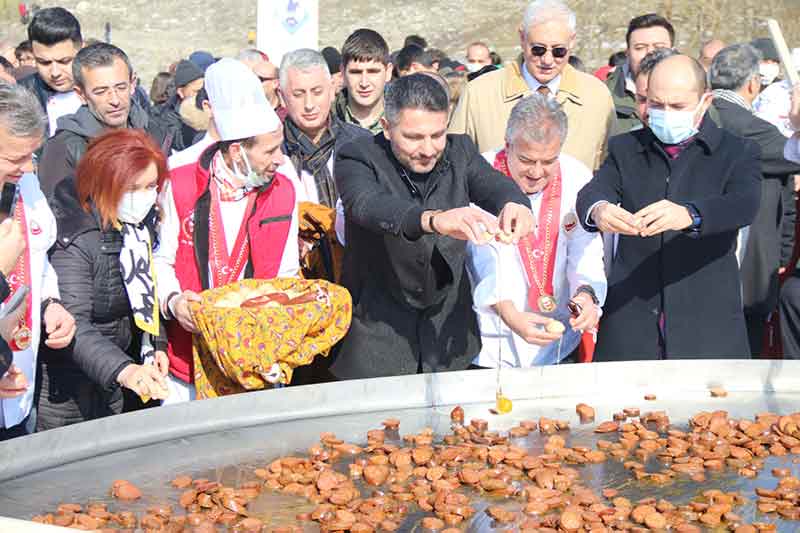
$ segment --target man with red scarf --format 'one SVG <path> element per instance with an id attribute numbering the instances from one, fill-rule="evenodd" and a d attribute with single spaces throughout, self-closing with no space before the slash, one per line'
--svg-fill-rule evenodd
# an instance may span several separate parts
<path id="1" fill-rule="evenodd" d="M 514 180 L 529 198 L 534 216 L 538 222 L 536 232 L 522 238 L 517 245 L 498 242 L 487 245 L 469 245 L 469 270 L 473 286 L 473 298 L 481 332 L 482 348 L 472 364 L 478 367 L 512 366 L 525 367 L 557 363 L 577 347 L 583 331 L 595 329 L 607 288 L 603 262 L 603 244 L 599 235 L 586 232 L 578 222 L 575 212 L 575 200 L 578 192 L 592 177 L 591 171 L 579 161 L 560 152 L 567 133 L 567 116 L 556 101 L 535 93 L 519 101 L 512 109 L 506 132 L 506 145 L 501 151 L 483 154 L 496 168 Z M 568 306 L 570 299 L 576 306 L 577 316 L 571 315 Z M 550 324 L 559 321 L 564 329 Z"/>
<path id="2" fill-rule="evenodd" d="M 57 276 L 49 261 L 47 252 L 56 239 L 56 221 L 40 188 L 32 160 L 33 152 L 40 146 L 47 119 L 34 95 L 22 87 L 0 82 L 0 188 L 12 183 L 16 190 L 16 199 L 9 212 L 0 214 L 0 219 L 12 218 L 4 222 L 2 230 L 2 259 L 0 263 L 0 296 L 4 308 L 19 290 L 29 290 L 21 306 L 11 313 L 17 324 L 2 333 L 13 354 L 13 364 L 0 379 L 0 441 L 30 433 L 35 426 L 34 389 L 38 359 L 42 350 L 59 350 L 70 344 L 76 331 L 74 318 L 60 303 Z"/>
<path id="3" fill-rule="evenodd" d="M 189 302 L 199 300 L 198 293 L 206 289 L 225 285 L 243 278 L 295 277 L 299 269 L 298 230 L 295 190 L 292 184 L 278 169 L 284 162 L 282 124 L 265 97 L 259 80 L 242 62 L 226 58 L 207 68 L 205 82 L 220 141 L 207 148 L 196 162 L 173 169 L 160 199 L 163 216 L 159 232 L 161 246 L 155 257 L 162 314 L 172 319 L 168 324 L 170 371 L 168 404 L 194 398 L 191 334 L 196 330 L 189 308 Z"/>

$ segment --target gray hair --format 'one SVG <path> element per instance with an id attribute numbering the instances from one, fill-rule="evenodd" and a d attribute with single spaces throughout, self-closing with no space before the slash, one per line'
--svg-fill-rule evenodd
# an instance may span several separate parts
<path id="1" fill-rule="evenodd" d="M 712 89 L 724 89 L 734 91 L 741 89 L 748 81 L 759 74 L 759 66 L 762 56 L 754 46 L 746 44 L 734 44 L 723 49 L 715 56 L 710 66 L 708 76 Z"/>
<path id="2" fill-rule="evenodd" d="M 289 52 L 283 56 L 279 71 L 280 88 L 285 91 L 288 84 L 288 73 L 290 69 L 294 69 L 305 72 L 315 68 L 322 68 L 327 79 L 331 79 L 331 75 L 323 55 L 314 49 L 302 48 Z"/>
<path id="3" fill-rule="evenodd" d="M 650 74 L 654 69 L 658 63 L 671 56 L 680 55 L 680 54 L 676 49 L 667 47 L 657 48 L 646 54 L 640 63 L 637 76 L 642 75 L 649 77 Z"/>
<path id="4" fill-rule="evenodd" d="M 419 109 L 431 112 L 449 112 L 449 100 L 448 93 L 444 88 L 441 81 L 430 75 L 420 73 L 416 73 L 395 79 L 386 86 L 384 99 L 385 115 L 386 120 L 392 125 L 397 124 L 401 111 L 408 109 Z"/>
<path id="5" fill-rule="evenodd" d="M 523 19 L 522 28 L 523 32 L 527 35 L 528 30 L 535 25 L 554 20 L 564 20 L 571 32 L 575 34 L 576 28 L 576 14 L 561 0 L 534 0 L 528 6 L 525 11 Z"/>
<path id="6" fill-rule="evenodd" d="M 72 70 L 73 78 L 77 86 L 81 88 L 85 88 L 84 83 L 83 69 L 91 70 L 98 67 L 107 67 L 113 65 L 115 59 L 120 59 L 126 65 L 129 75 L 129 79 L 132 79 L 133 71 L 131 63 L 126 53 L 121 49 L 111 44 L 103 42 L 97 42 L 81 49 L 74 58 L 72 65 Z"/>
<path id="7" fill-rule="evenodd" d="M 521 137 L 529 142 L 544 143 L 551 141 L 554 135 L 558 135 L 561 146 L 565 142 L 568 130 L 568 121 L 567 116 L 562 107 L 556 100 L 540 94 L 535 93 L 518 101 L 512 109 L 507 125 L 505 139 L 508 144 L 512 144 Z"/>
<path id="8" fill-rule="evenodd" d="M 41 137 L 44 133 L 47 122 L 47 119 L 36 96 L 21 85 L 13 85 L 0 79 L 0 124 L 11 136 L 20 138 Z"/>
<path id="9" fill-rule="evenodd" d="M 236 59 L 242 62 L 247 64 L 258 63 L 266 61 L 262 53 L 258 50 L 254 48 L 244 48 L 237 54 Z"/>

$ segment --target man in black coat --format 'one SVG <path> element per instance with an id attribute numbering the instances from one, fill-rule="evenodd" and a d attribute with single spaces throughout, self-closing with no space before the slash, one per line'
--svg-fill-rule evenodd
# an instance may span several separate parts
<path id="1" fill-rule="evenodd" d="M 151 117 L 165 133 L 165 143 L 168 155 L 185 149 L 192 145 L 194 140 L 200 132 L 189 125 L 181 115 L 180 110 L 182 103 L 188 99 L 195 99 L 196 95 L 204 86 L 204 72 L 196 65 L 188 60 L 181 60 L 177 66 L 173 77 L 174 91 L 166 102 L 151 109 Z"/>
<path id="2" fill-rule="evenodd" d="M 739 270 L 735 254 L 738 229 L 753 222 L 759 205 L 761 172 L 758 147 L 754 142 L 741 139 L 721 129 L 704 116 L 711 103 L 703 68 L 693 59 L 679 54 L 661 61 L 651 73 L 648 86 L 648 128 L 620 135 L 610 141 L 608 158 L 577 197 L 577 214 L 586 229 L 620 234 L 609 278 L 609 286 L 594 359 L 601 361 L 639 359 L 748 357 L 750 353 L 742 309 Z"/>
<path id="3" fill-rule="evenodd" d="M 447 370 L 465 370 L 481 348 L 465 264 L 467 240 L 484 244 L 489 236 L 501 230 L 516 241 L 535 227 L 529 201 L 514 182 L 490 167 L 466 135 L 447 135 L 449 98 L 438 80 L 426 74 L 413 74 L 394 81 L 386 91 L 383 132 L 370 139 L 347 144 L 337 153 L 334 174 L 344 207 L 346 244 L 342 279 L 353 298 L 353 323 L 330 370 L 339 379 L 362 378 Z M 499 224 L 494 218 L 469 205 L 473 202 L 492 214 L 499 214 Z"/>
<path id="4" fill-rule="evenodd" d="M 709 70 L 709 78 L 714 97 L 711 115 L 722 128 L 740 137 L 756 142 L 761 149 L 761 200 L 758 214 L 749 228 L 741 266 L 743 303 L 752 356 L 760 355 L 766 321 L 769 314 L 776 309 L 779 291 L 779 268 L 789 263 L 793 250 L 796 212 L 792 174 L 800 173 L 800 165 L 786 160 L 783 153 L 786 139 L 775 126 L 753 114 L 752 103 L 760 91 L 760 53 L 749 44 L 737 44 L 725 48 L 716 55 Z"/>
<path id="5" fill-rule="evenodd" d="M 796 265 L 792 265 L 793 275 L 787 278 L 781 287 L 780 298 L 780 311 L 779 315 L 782 345 L 784 358 L 800 359 L 800 261 Z M 788 117 L 795 132 L 785 143 L 784 152 L 785 156 L 792 161 L 800 164 L 800 84 L 793 88 L 791 95 L 791 104 Z"/>
<path id="6" fill-rule="evenodd" d="M 164 133 L 132 97 L 134 90 L 134 77 L 130 62 L 125 52 L 113 45 L 100 42 L 83 48 L 74 59 L 72 68 L 77 92 L 85 103 L 77 112 L 60 118 L 56 134 L 45 143 L 39 163 L 38 174 L 42 191 L 50 198 L 57 184 L 66 177 L 73 174 L 90 141 L 107 130 L 127 127 L 147 130 L 156 143 L 163 146 Z"/>

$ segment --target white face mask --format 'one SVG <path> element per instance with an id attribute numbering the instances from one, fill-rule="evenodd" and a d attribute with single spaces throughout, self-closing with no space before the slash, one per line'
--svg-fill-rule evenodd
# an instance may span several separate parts
<path id="1" fill-rule="evenodd" d="M 254 189 L 270 184 L 273 178 L 266 178 L 261 176 L 252 168 L 245 150 L 242 146 L 241 151 L 242 158 L 246 168 L 246 172 L 241 171 L 236 161 L 233 161 L 233 170 L 237 178 L 245 187 Z"/>
<path id="2" fill-rule="evenodd" d="M 468 72 L 472 73 L 476 72 L 485 66 L 487 66 L 479 63 L 467 62 L 465 65 L 468 71 Z"/>
<path id="3" fill-rule="evenodd" d="M 157 199 L 158 191 L 154 188 L 148 188 L 148 189 L 125 192 L 119 202 L 117 213 L 117 218 L 120 222 L 139 225 L 142 222 L 154 205 Z"/>
<path id="4" fill-rule="evenodd" d="M 776 78 L 780 75 L 780 65 L 776 63 L 760 63 L 759 69 L 759 73 L 761 78 L 761 85 L 764 86 L 769 85 L 774 82 Z"/>

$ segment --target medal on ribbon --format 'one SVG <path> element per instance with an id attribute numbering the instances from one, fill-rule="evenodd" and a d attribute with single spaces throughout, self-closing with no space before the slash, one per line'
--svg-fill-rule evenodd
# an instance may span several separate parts
<path id="1" fill-rule="evenodd" d="M 7 279 L 11 291 L 6 303 L 10 300 L 18 289 L 23 286 L 30 288 L 31 281 L 30 262 L 30 245 L 28 237 L 28 231 L 23 202 L 21 196 L 17 199 L 13 217 L 20 225 L 22 232 L 26 239 L 26 248 L 18 259 L 13 272 Z M 21 351 L 30 347 L 32 340 L 32 295 L 29 289 L 26 299 L 26 310 L 23 318 L 21 318 L 19 324 L 12 335 L 12 339 L 9 344 L 12 351 Z"/>
<path id="2" fill-rule="evenodd" d="M 559 232 L 561 195 L 561 177 L 560 165 L 557 171 L 543 191 L 538 216 L 537 231 L 521 239 L 517 247 L 526 274 L 529 287 L 527 299 L 532 312 L 553 313 L 557 307 L 553 286 L 553 273 Z M 497 153 L 493 167 L 511 178 L 506 149 Z"/>

